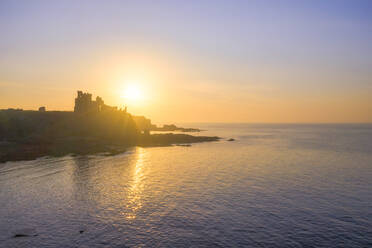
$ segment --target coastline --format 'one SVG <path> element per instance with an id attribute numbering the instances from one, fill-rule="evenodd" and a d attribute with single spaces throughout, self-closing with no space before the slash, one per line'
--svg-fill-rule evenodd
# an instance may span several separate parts
<path id="1" fill-rule="evenodd" d="M 187 144 L 206 142 L 218 141 L 222 138 L 215 136 L 194 136 L 186 134 L 179 134 L 167 133 L 165 134 L 161 134 L 141 135 L 137 142 L 131 145 L 125 144 L 119 142 L 113 143 L 108 142 L 104 143 L 101 140 L 88 138 L 67 138 L 51 143 L 24 143 L 6 142 L 0 143 L 0 163 L 4 163 L 10 161 L 21 161 L 34 160 L 38 158 L 47 156 L 54 157 L 59 157 L 71 154 L 72 155 L 86 155 L 99 154 L 101 153 L 106 156 L 110 156 L 126 152 L 128 148 L 137 146 L 142 147 L 146 147 L 169 146 Z"/>
<path id="2" fill-rule="evenodd" d="M 136 116 L 129 113 L 126 108 L 120 108 L 105 104 L 102 98 L 98 96 L 93 101 L 92 94 L 78 91 L 75 100 L 74 111 L 46 111 L 46 107 L 40 107 L 38 111 L 8 108 L 0 111 L 0 163 L 10 161 L 32 160 L 40 157 L 47 156 L 57 157 L 69 154 L 79 155 L 104 153 L 113 155 L 124 152 L 130 147 L 139 146 L 145 147 L 160 146 L 169 146 L 177 144 L 188 144 L 192 143 L 216 141 L 220 139 L 219 137 L 197 136 L 170 133 L 158 134 L 150 134 L 151 131 L 184 132 L 200 132 L 200 129 L 179 127 L 173 124 L 166 124 L 160 127 L 151 123 L 151 120 L 143 116 Z"/>

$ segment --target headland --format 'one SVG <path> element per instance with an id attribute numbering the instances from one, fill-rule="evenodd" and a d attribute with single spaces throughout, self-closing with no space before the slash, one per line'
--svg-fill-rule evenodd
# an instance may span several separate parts
<path id="1" fill-rule="evenodd" d="M 151 134 L 151 131 L 169 131 L 196 132 L 200 129 L 183 128 L 172 125 L 166 125 L 159 127 L 151 123 L 151 120 L 142 116 L 135 116 L 127 112 L 127 108 L 119 108 L 106 105 L 101 97 L 96 96 L 96 100 L 92 100 L 92 94 L 79 91 L 75 101 L 74 111 L 46 111 L 46 107 L 40 107 L 38 111 L 31 110 L 13 109 L 0 110 L 0 162 L 23 160 L 30 160 L 45 156 L 56 156 L 103 153 L 108 154 L 115 154 L 123 152 L 129 147 L 138 146 L 167 146 L 177 144 L 186 144 L 198 142 L 217 141 L 220 137 L 194 136 L 186 134 L 175 134 L 171 133 L 159 134 Z"/>

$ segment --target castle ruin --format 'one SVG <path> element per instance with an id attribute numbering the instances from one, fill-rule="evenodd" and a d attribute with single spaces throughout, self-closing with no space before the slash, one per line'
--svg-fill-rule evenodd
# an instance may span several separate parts
<path id="1" fill-rule="evenodd" d="M 92 94 L 88 93 L 85 93 L 81 91 L 77 91 L 78 95 L 75 99 L 74 113 L 95 113 L 104 111 L 121 111 L 126 112 L 127 109 L 126 106 L 124 110 L 119 109 L 116 107 L 114 107 L 106 105 L 101 97 L 97 96 L 95 101 L 92 100 Z"/>

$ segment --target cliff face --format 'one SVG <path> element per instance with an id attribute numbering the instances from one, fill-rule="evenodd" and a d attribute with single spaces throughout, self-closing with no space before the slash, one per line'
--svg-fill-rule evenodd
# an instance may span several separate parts
<path id="1" fill-rule="evenodd" d="M 82 114 L 71 112 L 53 112 L 0 110 L 0 162 L 12 160 L 28 160 L 47 155 L 52 156 L 57 156 L 69 154 L 89 154 L 101 152 L 115 152 L 122 151 L 127 147 L 137 145 L 140 134 L 130 114 L 124 113 L 120 111 L 106 111 Z"/>
<path id="2" fill-rule="evenodd" d="M 135 123 L 130 114 L 118 111 L 105 111 L 93 113 L 78 113 L 63 111 L 48 111 L 44 112 L 34 111 L 24 111 L 2 110 L 0 113 L 0 140 L 21 143 L 53 143 L 59 140 L 74 137 L 81 137 L 94 139 L 98 139 L 102 142 L 121 142 L 131 144 L 135 143 L 139 133 Z"/>
<path id="3" fill-rule="evenodd" d="M 0 162 L 4 162 L 14 160 L 29 160 L 44 156 L 60 156 L 68 154 L 91 154 L 103 152 L 113 154 L 125 151 L 127 147 L 139 145 L 140 146 L 159 146 L 209 141 L 218 141 L 218 137 L 193 136 L 184 134 L 157 134 L 151 135 L 147 132 L 141 133 L 131 115 L 122 111 L 105 111 L 85 113 L 79 113 L 63 111 L 44 111 L 0 110 Z M 148 119 L 141 117 L 140 120 L 145 120 L 144 127 L 148 127 L 149 123 Z"/>
<path id="4" fill-rule="evenodd" d="M 132 116 L 133 119 L 137 126 L 140 131 L 150 130 L 154 130 L 152 129 L 156 128 L 156 125 L 152 124 L 150 119 L 146 118 L 143 116 Z"/>

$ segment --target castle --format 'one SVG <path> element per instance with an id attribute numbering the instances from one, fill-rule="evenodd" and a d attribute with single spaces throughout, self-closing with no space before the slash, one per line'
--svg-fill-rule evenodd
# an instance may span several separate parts
<path id="1" fill-rule="evenodd" d="M 84 93 L 81 91 L 77 91 L 78 95 L 75 99 L 74 113 L 93 113 L 107 111 L 122 111 L 126 113 L 128 111 L 127 110 L 126 106 L 124 110 L 119 109 L 116 107 L 109 106 L 105 104 L 101 97 L 97 96 L 95 101 L 92 100 L 92 94 L 88 93 Z"/>

